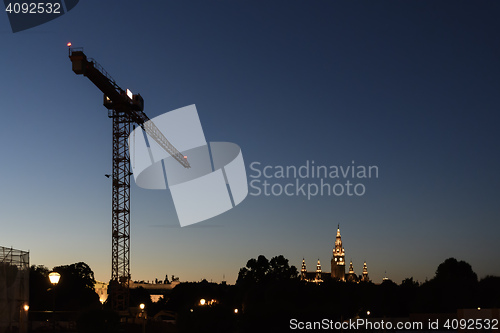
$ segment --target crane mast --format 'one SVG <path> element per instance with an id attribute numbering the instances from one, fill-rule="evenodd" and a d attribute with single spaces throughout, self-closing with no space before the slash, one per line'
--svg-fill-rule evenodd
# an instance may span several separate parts
<path id="1" fill-rule="evenodd" d="M 111 301 L 111 306 L 114 310 L 121 311 L 128 309 L 129 303 L 130 257 L 130 177 L 132 173 L 130 167 L 130 158 L 127 147 L 127 141 L 131 131 L 131 124 L 136 123 L 167 152 L 175 159 L 186 168 L 191 167 L 186 159 L 165 137 L 144 112 L 144 101 L 139 94 L 133 94 L 128 90 L 124 90 L 118 86 L 114 79 L 94 60 L 86 57 L 82 48 L 69 48 L 69 55 L 73 71 L 77 74 L 86 76 L 92 83 L 104 93 L 104 100 L 103 104 L 108 110 L 108 117 L 112 118 L 113 124 L 112 192 L 112 270 L 111 279 L 108 289 L 108 296 Z"/>

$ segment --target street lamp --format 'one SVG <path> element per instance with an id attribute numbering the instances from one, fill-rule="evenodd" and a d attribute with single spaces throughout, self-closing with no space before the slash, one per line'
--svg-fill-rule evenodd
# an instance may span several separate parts
<path id="1" fill-rule="evenodd" d="M 139 306 L 140 310 L 141 308 L 142 318 L 142 332 L 145 333 L 145 314 L 144 310 L 145 308 L 145 304 L 143 303 L 142 302 Z"/>
<path id="2" fill-rule="evenodd" d="M 48 275 L 50 283 L 55 287 L 58 283 L 60 279 L 61 275 L 57 272 L 53 271 Z M 55 325 L 56 327 L 55 320 L 55 290 L 53 290 L 53 311 L 52 315 L 53 319 L 53 330 L 55 333 Z"/>
<path id="3" fill-rule="evenodd" d="M 49 277 L 50 283 L 54 285 L 54 286 L 57 285 L 60 279 L 61 275 L 59 273 L 55 272 L 51 272 L 50 274 L 49 272 Z"/>
<path id="4" fill-rule="evenodd" d="M 26 303 L 25 302 L 20 311 L 20 332 L 25 332 L 27 328 L 23 327 L 28 323 L 28 315 L 29 305 Z"/>

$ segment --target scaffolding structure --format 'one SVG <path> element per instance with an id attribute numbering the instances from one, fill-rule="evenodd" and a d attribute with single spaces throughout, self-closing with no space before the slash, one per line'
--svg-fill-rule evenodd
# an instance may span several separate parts
<path id="1" fill-rule="evenodd" d="M 27 332 L 29 297 L 29 252 L 3 247 L 0 246 L 0 333 L 23 332 Z"/>

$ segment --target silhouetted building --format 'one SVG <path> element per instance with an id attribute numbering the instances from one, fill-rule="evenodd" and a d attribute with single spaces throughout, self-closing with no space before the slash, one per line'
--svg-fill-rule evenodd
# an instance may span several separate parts
<path id="1" fill-rule="evenodd" d="M 141 288 L 145 289 L 150 296 L 150 298 L 153 303 L 158 301 L 162 297 L 164 297 L 166 293 L 170 291 L 176 286 L 181 283 L 178 281 L 174 281 L 170 283 L 162 283 L 162 281 L 157 281 L 154 283 L 145 282 L 129 281 L 129 288 L 132 289 Z M 108 288 L 109 284 L 104 282 L 97 281 L 94 285 L 94 290 L 99 296 L 101 303 L 103 303 L 107 300 L 108 296 Z"/>
<path id="2" fill-rule="evenodd" d="M 348 273 L 345 272 L 345 250 L 342 245 L 342 241 L 339 226 L 338 226 L 335 243 L 333 250 L 333 253 L 331 261 L 331 273 L 323 272 L 321 268 L 320 260 L 318 259 L 316 270 L 315 272 L 308 272 L 306 266 L 305 259 L 303 258 L 301 270 L 300 279 L 308 282 L 319 283 L 331 279 L 342 281 L 357 282 L 368 282 L 369 280 L 368 272 L 366 262 L 364 262 L 362 275 L 358 276 L 355 274 L 352 262 L 351 260 Z"/>

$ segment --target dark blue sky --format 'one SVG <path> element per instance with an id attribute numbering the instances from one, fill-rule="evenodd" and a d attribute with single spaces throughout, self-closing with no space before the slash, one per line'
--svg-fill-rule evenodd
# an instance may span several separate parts
<path id="1" fill-rule="evenodd" d="M 300 166 L 311 160 L 318 165 L 378 165 L 379 178 L 362 181 L 367 191 L 362 197 L 317 196 L 309 200 L 300 196 L 250 196 L 233 210 L 193 227 L 180 229 L 169 191 L 151 191 L 132 186 L 132 279 L 149 280 L 175 274 L 183 280 L 222 280 L 223 273 L 231 284 L 248 259 L 263 254 L 269 257 L 282 254 L 298 267 L 303 257 L 312 271 L 318 257 L 328 272 L 337 226 L 340 222 L 347 261 L 352 260 L 357 274 L 366 260 L 371 278 L 377 282 L 386 274 L 397 282 L 410 275 L 421 281 L 432 277 L 438 265 L 450 256 L 469 262 L 480 277 L 490 274 L 499 275 L 500 189 L 499 123 L 500 49 L 498 42 L 500 3 L 493 1 L 236 1 L 81 1 L 71 12 L 39 27 L 13 34 L 6 15 L 0 15 L 0 91 L 3 120 L 0 143 L 2 181 L 0 195 L 1 245 L 31 250 L 32 263 L 50 266 L 86 261 L 94 270 L 97 279 L 107 281 L 110 275 L 111 183 L 103 175 L 111 171 L 111 123 L 103 106 L 101 92 L 86 79 L 73 73 L 65 44 L 85 47 L 86 54 L 100 62 L 122 87 L 142 94 L 149 117 L 195 103 L 208 141 L 230 141 L 239 144 L 250 176 L 250 163 Z"/>

